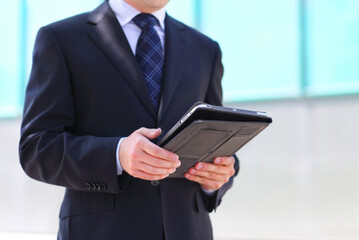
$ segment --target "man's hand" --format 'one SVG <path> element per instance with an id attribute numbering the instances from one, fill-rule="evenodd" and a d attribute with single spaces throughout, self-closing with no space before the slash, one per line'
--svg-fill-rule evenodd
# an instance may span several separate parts
<path id="1" fill-rule="evenodd" d="M 234 157 L 218 157 L 214 159 L 214 163 L 207 163 L 201 162 L 197 163 L 194 167 L 190 168 L 188 172 L 185 175 L 186 178 L 192 181 L 199 183 L 204 190 L 212 191 L 217 190 L 221 187 L 227 182 L 228 182 L 230 177 L 234 175 L 235 171 L 234 166 L 235 161 Z"/>
<path id="2" fill-rule="evenodd" d="M 123 140 L 120 146 L 119 153 L 119 157 L 122 168 L 129 174 L 134 177 L 146 180 L 160 180 L 166 177 L 171 173 L 175 172 L 176 168 L 180 166 L 179 157 L 175 154 L 164 149 L 150 142 L 149 139 L 154 139 L 161 135 L 161 128 L 156 129 L 140 128 L 134 132 L 128 137 Z"/>

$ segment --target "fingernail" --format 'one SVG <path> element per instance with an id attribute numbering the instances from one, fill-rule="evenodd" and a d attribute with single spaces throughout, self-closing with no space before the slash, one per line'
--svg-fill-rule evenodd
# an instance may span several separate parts
<path id="1" fill-rule="evenodd" d="M 181 165 L 181 161 L 178 161 L 177 163 L 177 167 L 180 167 Z"/>
<path id="2" fill-rule="evenodd" d="M 196 172 L 197 171 L 193 168 L 191 168 L 190 171 L 191 174 L 195 174 Z"/>
<path id="3" fill-rule="evenodd" d="M 171 173 L 173 173 L 177 170 L 174 168 L 172 170 L 171 168 Z"/>
<path id="4" fill-rule="evenodd" d="M 221 160 L 220 158 L 216 158 L 214 161 L 214 163 L 218 164 L 222 161 Z"/>
<path id="5" fill-rule="evenodd" d="M 196 169 L 199 169 L 197 170 L 202 169 L 203 165 L 200 163 L 196 165 Z"/>
<path id="6" fill-rule="evenodd" d="M 176 155 L 172 158 L 174 160 L 172 161 L 176 161 L 180 158 L 178 157 L 180 156 Z"/>
<path id="7" fill-rule="evenodd" d="M 190 174 L 186 173 L 184 176 L 187 178 L 190 178 Z"/>

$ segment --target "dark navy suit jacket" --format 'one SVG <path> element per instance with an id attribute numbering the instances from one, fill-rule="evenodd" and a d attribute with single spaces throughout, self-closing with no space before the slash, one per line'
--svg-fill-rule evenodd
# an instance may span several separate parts
<path id="1" fill-rule="evenodd" d="M 163 179 L 159 184 L 134 178 L 125 172 L 118 177 L 116 173 L 116 147 L 120 137 L 127 136 L 140 127 L 154 128 L 161 127 L 166 133 L 194 102 L 201 101 L 220 106 L 222 99 L 221 80 L 223 73 L 220 50 L 217 43 L 167 15 L 165 19 L 165 57 L 163 91 L 159 112 L 156 116 L 140 70 L 121 27 L 106 1 L 94 11 L 69 18 L 44 27 L 39 30 L 34 49 L 32 70 L 26 93 L 20 144 L 20 159 L 23 169 L 30 177 L 48 183 L 67 187 L 60 213 L 59 239 L 83 240 L 148 239 L 152 240 L 162 239 L 163 233 L 167 240 L 208 240 L 213 239 L 209 213 L 219 205 L 224 194 L 232 184 L 233 178 L 219 190 L 214 197 L 207 197 L 201 190 L 199 184 L 184 179 Z M 239 164 L 237 159 L 235 168 L 238 172 Z"/>

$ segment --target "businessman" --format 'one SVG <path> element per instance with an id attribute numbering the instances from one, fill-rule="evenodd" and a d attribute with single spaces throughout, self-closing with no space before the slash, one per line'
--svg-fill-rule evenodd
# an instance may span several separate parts
<path id="1" fill-rule="evenodd" d="M 183 178 L 166 178 L 182 164 L 177 155 L 155 145 L 156 141 L 175 124 L 193 103 L 201 101 L 220 106 L 222 99 L 221 80 L 223 73 L 220 48 L 216 42 L 167 15 L 164 8 L 169 0 L 108 0 L 91 12 L 72 17 L 41 28 L 38 33 L 33 54 L 33 65 L 27 89 L 19 150 L 21 166 L 30 177 L 47 183 L 67 187 L 60 212 L 60 221 L 58 239 L 91 240 L 139 239 L 194 240 L 200 239 L 207 240 L 213 239 L 209 213 L 218 207 L 224 194 L 230 187 L 239 169 L 239 162 L 234 156 L 225 156 L 214 159 L 213 163 L 198 163 L 187 172 Z"/>

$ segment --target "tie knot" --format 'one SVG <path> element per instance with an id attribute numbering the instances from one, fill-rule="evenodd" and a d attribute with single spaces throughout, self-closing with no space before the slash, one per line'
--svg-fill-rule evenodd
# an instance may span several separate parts
<path id="1" fill-rule="evenodd" d="M 150 14 L 146 13 L 142 13 L 137 15 L 133 18 L 134 23 L 139 27 L 142 29 L 147 26 L 152 27 L 159 23 L 157 18 Z"/>

